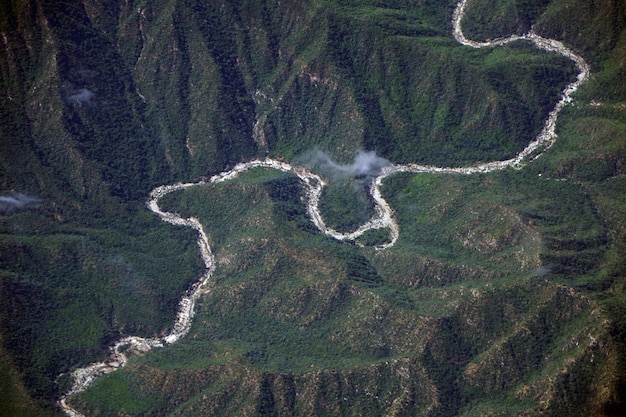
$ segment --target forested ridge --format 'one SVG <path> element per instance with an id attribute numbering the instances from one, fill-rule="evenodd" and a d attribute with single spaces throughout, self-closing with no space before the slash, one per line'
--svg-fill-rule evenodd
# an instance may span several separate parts
<path id="1" fill-rule="evenodd" d="M 256 157 L 268 156 L 320 170 L 328 182 L 320 206 L 327 223 L 338 230 L 351 230 L 373 215 L 362 177 L 336 176 L 315 163 L 318 149 L 340 164 L 348 164 L 359 148 L 394 162 L 460 167 L 513 157 L 535 138 L 565 86 L 578 74 L 572 61 L 522 41 L 495 48 L 472 49 L 456 42 L 451 33 L 454 1 L 319 0 L 282 2 L 245 0 L 93 1 L 9 0 L 0 7 L 0 367 L 0 415 L 61 415 L 55 401 L 71 386 L 70 371 L 105 357 L 112 342 L 126 335 L 160 336 L 171 327 L 179 299 L 203 271 L 194 230 L 166 225 L 144 207 L 150 191 L 159 185 L 206 178 Z M 470 0 L 462 27 L 468 39 L 483 40 L 535 31 L 543 37 L 560 40 L 590 63 L 591 75 L 559 117 L 556 144 L 522 169 L 470 176 L 404 173 L 387 178 L 381 187 L 401 229 L 396 246 L 381 252 L 373 248 L 388 241 L 386 233 L 372 230 L 352 244 L 325 237 L 308 220 L 301 184 L 293 176 L 257 168 L 235 180 L 172 193 L 163 199 L 165 209 L 202 220 L 219 265 L 209 294 L 200 299 L 191 333 L 177 344 L 136 358 L 69 401 L 87 415 L 599 415 L 619 415 L 624 405 L 626 335 L 624 282 L 626 117 L 625 48 L 626 11 L 620 2 L 569 0 Z"/>

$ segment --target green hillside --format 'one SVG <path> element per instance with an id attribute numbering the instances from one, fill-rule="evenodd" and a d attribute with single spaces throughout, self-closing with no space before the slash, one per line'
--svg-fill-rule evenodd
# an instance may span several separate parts
<path id="1" fill-rule="evenodd" d="M 451 35 L 455 0 L 384 1 L 380 0 L 224 0 L 95 1 L 6 0 L 0 8 L 0 374 L 0 416 L 63 415 L 56 401 L 73 385 L 69 372 L 106 357 L 110 345 L 124 336 L 162 337 L 172 327 L 180 298 L 204 271 L 194 230 L 165 223 L 144 206 L 154 186 L 205 179 L 253 158 L 269 157 L 312 168 L 328 181 L 319 206 L 327 225 L 341 231 L 355 230 L 375 213 L 366 176 L 334 172 L 320 157 L 350 165 L 358 150 L 372 151 L 391 163 L 459 167 L 512 158 L 534 140 L 567 85 L 578 75 L 574 62 L 523 41 L 481 50 L 461 45 Z M 308 217 L 304 186 L 294 175 L 264 168 L 253 169 L 228 182 L 200 185 L 168 194 L 158 204 L 166 211 L 200 218 L 218 263 L 207 293 L 200 298 L 189 335 L 172 345 L 132 358 L 125 368 L 97 379 L 91 388 L 69 398 L 69 403 L 87 416 L 336 416 L 484 416 L 489 415 L 618 416 L 625 406 L 626 368 L 626 6 L 614 1 L 554 0 L 469 0 L 462 28 L 467 39 L 486 40 L 530 31 L 562 42 L 589 62 L 592 75 L 558 116 L 556 144 L 523 168 L 471 175 L 399 173 L 384 179 L 381 190 L 401 230 L 396 244 L 383 251 L 374 248 L 390 240 L 387 230 L 370 231 L 354 242 L 341 242 L 322 234 Z"/>

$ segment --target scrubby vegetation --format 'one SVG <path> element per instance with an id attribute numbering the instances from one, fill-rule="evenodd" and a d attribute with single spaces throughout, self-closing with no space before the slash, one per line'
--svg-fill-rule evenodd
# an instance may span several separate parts
<path id="1" fill-rule="evenodd" d="M 316 147 L 343 164 L 359 149 L 371 150 L 393 162 L 456 166 L 511 157 L 533 139 L 575 69 L 571 62 L 522 42 L 480 51 L 457 44 L 450 34 L 454 1 L 387 2 L 372 0 L 284 2 L 229 0 L 216 7 L 197 0 L 147 2 L 14 0 L 0 8 L 0 199 L 14 209 L 0 211 L 0 415 L 60 415 L 54 401 L 70 386 L 68 371 L 103 358 L 111 342 L 126 334 L 159 335 L 169 328 L 180 296 L 203 271 L 194 230 L 163 224 L 143 204 L 153 186 L 209 176 L 250 158 L 267 155 L 300 163 Z M 624 406 L 626 379 L 625 275 L 626 159 L 625 9 L 621 2 L 570 0 L 470 0 L 463 26 L 468 38 L 485 39 L 533 30 L 563 42 L 589 61 L 593 75 L 559 117 L 557 144 L 522 169 L 475 176 L 400 174 L 385 179 L 382 190 L 398 221 L 401 235 L 395 246 L 382 252 L 372 248 L 389 240 L 387 230 L 369 231 L 354 244 L 337 242 L 319 233 L 307 216 L 302 185 L 297 178 L 275 170 L 256 169 L 222 184 L 194 187 L 167 195 L 160 203 L 168 210 L 201 218 L 219 265 L 209 293 L 201 298 L 191 333 L 177 344 L 131 360 L 128 366 L 103 378 L 70 401 L 89 415 L 570 415 L 619 415 Z M 373 207 L 358 179 L 330 180 L 320 206 L 329 226 L 350 231 L 372 215 Z M 16 192 L 30 204 L 14 204 Z"/>

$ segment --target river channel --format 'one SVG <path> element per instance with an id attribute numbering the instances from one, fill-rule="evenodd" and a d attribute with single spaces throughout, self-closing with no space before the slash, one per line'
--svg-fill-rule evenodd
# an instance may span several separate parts
<path id="1" fill-rule="evenodd" d="M 558 114 L 572 99 L 572 95 L 589 76 L 590 72 L 586 61 L 559 41 L 542 37 L 532 31 L 524 35 L 514 35 L 483 42 L 472 41 L 464 37 L 461 24 L 468 0 L 458 2 L 452 17 L 453 35 L 460 44 L 475 48 L 494 47 L 521 40 L 531 41 L 537 48 L 566 56 L 575 63 L 579 71 L 576 80 L 565 87 L 559 100 L 548 115 L 540 132 L 535 139 L 513 158 L 463 167 L 442 167 L 413 164 L 397 165 L 393 164 L 382 168 L 372 182 L 369 190 L 375 204 L 375 215 L 368 221 L 351 233 L 340 233 L 327 226 L 320 212 L 319 203 L 325 181 L 319 176 L 306 168 L 271 159 L 254 160 L 236 165 L 233 169 L 217 175 L 208 180 L 160 186 L 153 190 L 147 203 L 148 208 L 166 222 L 195 229 L 199 235 L 197 241 L 206 270 L 181 298 L 174 323 L 169 333 L 161 338 L 145 338 L 137 336 L 128 336 L 118 341 L 109 348 L 110 354 L 104 361 L 90 364 L 71 373 L 73 384 L 69 391 L 62 395 L 57 403 L 69 417 L 86 417 L 67 403 L 69 397 L 85 390 L 99 377 L 123 367 L 130 357 L 176 342 L 187 334 L 193 321 L 196 300 L 204 294 L 216 267 L 215 260 L 205 232 L 199 220 L 193 217 L 183 218 L 176 214 L 162 211 L 157 202 L 167 194 L 191 187 L 227 181 L 248 170 L 259 167 L 275 169 L 295 175 L 302 181 L 306 188 L 308 214 L 312 221 L 321 232 L 340 240 L 355 240 L 368 230 L 384 228 L 389 230 L 390 237 L 388 243 L 378 246 L 378 251 L 394 246 L 400 232 L 390 207 L 381 195 L 381 186 L 384 179 L 398 172 L 445 174 L 464 174 L 487 173 L 511 167 L 520 169 L 530 160 L 537 158 L 554 143 L 557 137 L 555 130 Z"/>

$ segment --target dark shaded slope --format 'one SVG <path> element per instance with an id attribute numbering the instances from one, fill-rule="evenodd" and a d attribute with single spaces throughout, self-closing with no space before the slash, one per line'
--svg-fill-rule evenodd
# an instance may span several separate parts
<path id="1" fill-rule="evenodd" d="M 163 162 L 156 157 L 163 154 L 150 131 L 142 128 L 142 103 L 136 92 L 130 73 L 119 56 L 111 39 L 92 25 L 83 5 L 67 2 L 49 2 L 42 5 L 57 46 L 56 61 L 59 79 L 59 95 L 64 102 L 63 111 L 64 127 L 76 142 L 79 150 L 86 159 L 98 162 L 103 181 L 109 183 L 112 195 L 128 199 L 135 199 L 144 194 L 147 187 L 164 179 Z"/>

